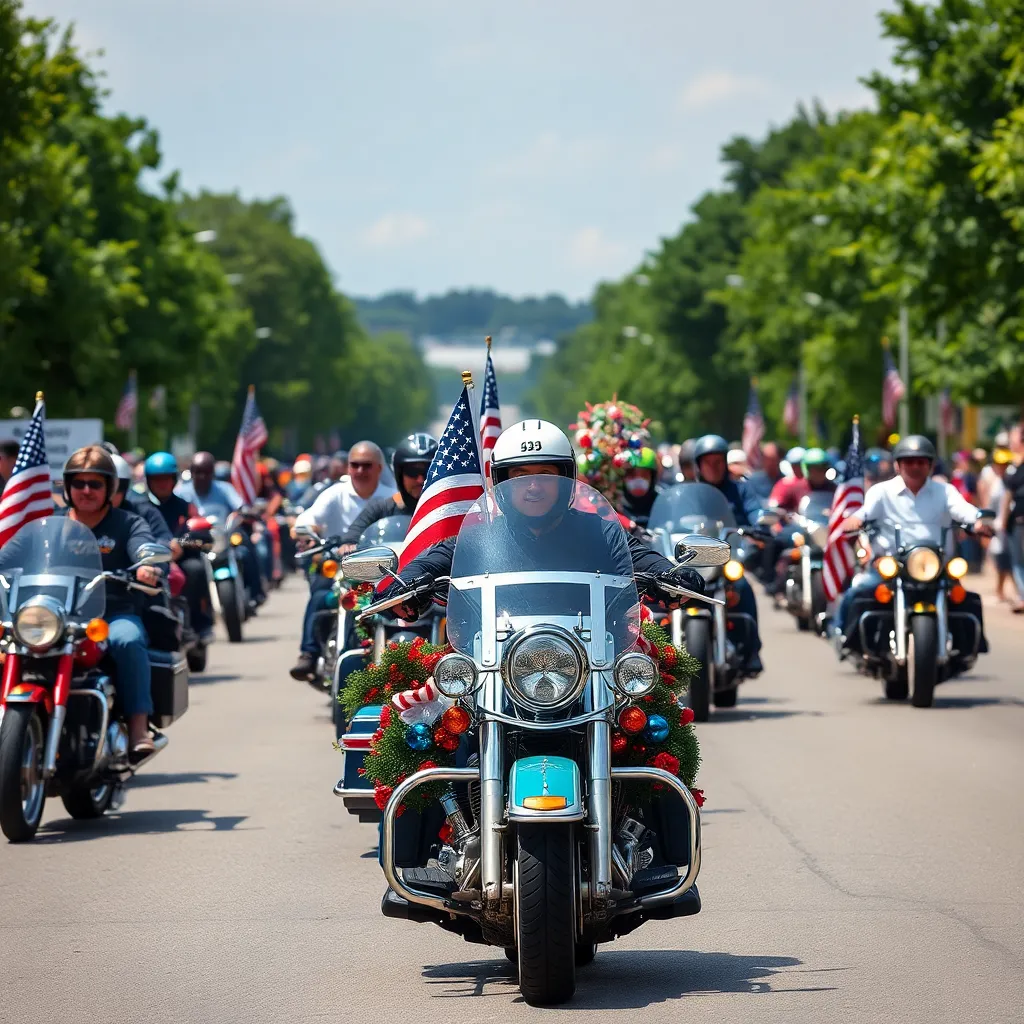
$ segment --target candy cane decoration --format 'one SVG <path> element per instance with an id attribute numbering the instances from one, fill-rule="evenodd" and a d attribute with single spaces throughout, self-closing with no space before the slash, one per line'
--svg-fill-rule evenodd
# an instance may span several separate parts
<path id="1" fill-rule="evenodd" d="M 436 700 L 440 694 L 432 679 L 426 682 L 420 687 L 402 692 L 393 696 L 392 703 L 400 712 L 412 709 L 415 705 L 427 703 Z"/>

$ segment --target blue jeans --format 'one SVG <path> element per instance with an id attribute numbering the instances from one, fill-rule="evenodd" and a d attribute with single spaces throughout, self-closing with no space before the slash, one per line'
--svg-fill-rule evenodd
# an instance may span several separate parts
<path id="1" fill-rule="evenodd" d="M 316 656 L 320 650 L 315 626 L 317 613 L 327 609 L 327 598 L 334 581 L 319 574 L 310 578 L 310 594 L 304 614 L 300 651 Z"/>
<path id="2" fill-rule="evenodd" d="M 140 618 L 133 614 L 114 615 L 109 621 L 108 651 L 116 667 L 115 685 L 123 712 L 127 716 L 144 713 L 151 714 L 153 710 L 151 690 L 151 670 L 148 652 L 148 641 L 146 631 Z"/>
<path id="3" fill-rule="evenodd" d="M 872 568 L 855 575 L 851 584 L 841 595 L 836 611 L 835 622 L 844 636 L 849 637 L 849 631 L 857 624 L 848 621 L 851 605 L 858 596 L 873 592 L 883 578 Z"/>

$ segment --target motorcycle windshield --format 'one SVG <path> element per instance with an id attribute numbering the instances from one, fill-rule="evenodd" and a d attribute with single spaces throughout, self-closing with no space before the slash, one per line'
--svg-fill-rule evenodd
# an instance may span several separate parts
<path id="1" fill-rule="evenodd" d="M 86 586 L 102 573 L 101 555 L 96 539 L 91 530 L 69 517 L 54 516 L 26 523 L 0 550 L 0 574 L 6 582 L 5 597 L 11 614 L 32 597 L 47 596 L 56 599 L 68 614 L 84 619 L 102 616 L 105 606 L 105 588 L 101 580 L 86 593 Z"/>
<path id="2" fill-rule="evenodd" d="M 655 500 L 647 528 L 652 531 L 660 530 L 669 535 L 681 535 L 689 533 L 718 537 L 723 529 L 737 526 L 732 507 L 722 492 L 713 486 L 702 483 L 683 483 L 670 488 L 660 494 Z"/>
<path id="3" fill-rule="evenodd" d="M 802 498 L 798 510 L 800 514 L 807 518 L 826 525 L 829 519 L 834 493 L 830 491 L 816 491 Z"/>
<path id="4" fill-rule="evenodd" d="M 585 645 L 589 645 L 593 663 L 603 664 L 634 645 L 640 630 L 640 609 L 627 537 L 612 507 L 602 495 L 584 483 L 557 476 L 531 475 L 507 480 L 495 486 L 492 499 L 480 501 L 466 517 L 456 541 L 447 614 L 448 638 L 456 650 L 492 665 L 500 643 L 527 626 L 556 625 L 571 631 Z"/>
<path id="5" fill-rule="evenodd" d="M 411 521 L 411 517 L 403 515 L 396 515 L 382 518 L 369 526 L 360 536 L 357 543 L 357 550 L 383 545 L 390 547 L 397 554 L 401 554 L 405 544 L 405 540 Z"/>

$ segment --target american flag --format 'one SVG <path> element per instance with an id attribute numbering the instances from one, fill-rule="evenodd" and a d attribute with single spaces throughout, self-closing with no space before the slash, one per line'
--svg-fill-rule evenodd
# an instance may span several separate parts
<path id="1" fill-rule="evenodd" d="M 119 402 L 115 414 L 115 426 L 122 430 L 130 430 L 134 427 L 138 406 L 137 375 L 132 371 L 129 376 L 125 389 Z"/>
<path id="2" fill-rule="evenodd" d="M 452 412 L 428 471 L 424 487 L 411 522 L 399 563 L 400 572 L 415 558 L 429 547 L 456 535 L 467 513 L 485 492 L 480 458 L 468 391 L 465 387 Z"/>
<path id="3" fill-rule="evenodd" d="M 882 416 L 884 425 L 889 429 L 896 423 L 898 405 L 906 393 L 906 388 L 889 350 L 886 346 L 883 350 L 884 371 L 882 393 Z"/>
<path id="4" fill-rule="evenodd" d="M 26 522 L 49 515 L 54 509 L 51 486 L 51 477 L 46 455 L 44 431 L 45 403 L 39 399 L 29 425 L 21 441 L 14 468 L 0 496 L 0 546 L 4 545 Z"/>
<path id="5" fill-rule="evenodd" d="M 761 466 L 761 449 L 760 444 L 765 432 L 765 425 L 755 386 L 751 384 L 747 410 L 744 417 L 741 444 L 751 470 Z"/>
<path id="6" fill-rule="evenodd" d="M 794 381 L 787 394 L 783 411 L 783 423 L 789 433 L 793 435 L 798 434 L 800 423 L 800 399 L 798 382 Z"/>
<path id="7" fill-rule="evenodd" d="M 851 442 L 846 458 L 846 469 L 845 478 L 835 492 L 828 527 L 828 539 L 823 554 L 823 582 L 825 595 L 828 601 L 835 600 L 855 571 L 855 536 L 843 532 L 844 521 L 864 505 L 864 486 L 860 447 L 859 422 L 855 417 Z"/>
<path id="8" fill-rule="evenodd" d="M 490 351 L 488 347 L 484 384 L 480 410 L 480 446 L 483 459 L 483 476 L 488 476 L 491 452 L 501 431 L 501 423 L 500 408 L 496 378 Z"/>
<path id="9" fill-rule="evenodd" d="M 254 387 L 250 386 L 243 414 L 242 424 L 235 445 L 231 467 L 231 483 L 245 504 L 251 504 L 257 496 L 260 483 L 256 469 L 256 459 L 260 449 L 269 440 L 265 423 L 256 406 Z"/>

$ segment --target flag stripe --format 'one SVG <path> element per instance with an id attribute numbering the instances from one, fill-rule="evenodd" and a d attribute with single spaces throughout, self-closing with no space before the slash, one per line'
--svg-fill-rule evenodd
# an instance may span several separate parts
<path id="1" fill-rule="evenodd" d="M 46 456 L 44 428 L 45 414 L 45 404 L 41 400 L 37 404 L 28 428 L 21 441 L 13 470 L 0 497 L 0 547 L 19 531 L 25 523 L 49 515 L 54 509 L 51 487 L 51 478 Z"/>
<path id="2" fill-rule="evenodd" d="M 256 467 L 256 460 L 260 449 L 268 440 L 267 428 L 257 408 L 254 392 L 250 392 L 247 397 L 241 425 L 233 453 L 231 471 L 231 482 L 244 504 L 251 504 L 257 497 L 260 482 Z"/>
<path id="3" fill-rule="evenodd" d="M 482 457 L 482 468 L 484 476 L 488 473 L 491 452 L 502 429 L 496 377 L 490 352 L 488 351 L 485 369 L 485 378 L 480 410 L 480 445 Z"/>
<path id="4" fill-rule="evenodd" d="M 864 505 L 864 491 L 861 464 L 859 426 L 854 422 L 852 440 L 847 456 L 847 480 L 840 485 L 834 497 L 828 525 L 828 537 L 823 554 L 823 567 L 822 578 L 826 599 L 831 602 L 839 595 L 856 570 L 855 548 L 856 540 L 854 536 L 844 532 L 843 527 L 846 519 L 853 515 Z"/>

